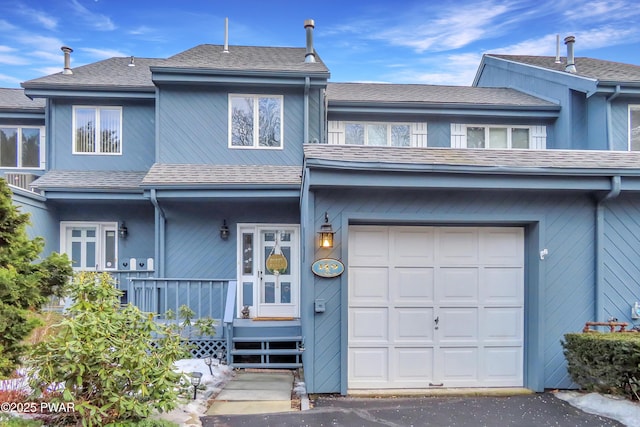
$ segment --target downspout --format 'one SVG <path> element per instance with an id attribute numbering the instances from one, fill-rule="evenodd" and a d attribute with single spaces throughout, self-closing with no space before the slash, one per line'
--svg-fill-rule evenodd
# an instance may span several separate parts
<path id="1" fill-rule="evenodd" d="M 606 98 L 606 118 L 607 122 L 606 124 L 607 128 L 608 150 L 614 150 L 613 143 L 613 138 L 612 115 L 612 101 L 616 99 L 620 95 L 621 91 L 621 85 L 616 85 L 615 92 Z"/>
<path id="2" fill-rule="evenodd" d="M 155 233 L 155 255 L 157 267 L 157 277 L 163 278 L 165 275 L 165 234 L 166 216 L 164 210 L 159 205 L 156 193 L 156 189 L 150 189 L 150 198 L 151 202 L 155 208 L 155 222 L 156 226 Z"/>
<path id="3" fill-rule="evenodd" d="M 621 192 L 621 176 L 611 176 L 611 189 L 608 194 L 597 200 L 596 210 L 595 251 L 595 270 L 596 276 L 594 292 L 594 321 L 604 321 L 603 317 L 604 313 L 603 299 L 604 263 L 603 257 L 605 225 L 604 220 L 604 203 L 619 196 Z"/>
<path id="4" fill-rule="evenodd" d="M 304 127 L 303 144 L 310 142 L 309 141 L 309 98 L 310 78 L 305 76 L 304 96 L 304 100 L 303 129 Z"/>

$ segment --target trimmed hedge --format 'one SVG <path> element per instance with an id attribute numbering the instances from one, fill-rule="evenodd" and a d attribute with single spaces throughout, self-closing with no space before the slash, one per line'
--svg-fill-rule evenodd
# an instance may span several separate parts
<path id="1" fill-rule="evenodd" d="M 613 394 L 623 395 L 635 400 L 640 400 L 640 333 L 609 333 L 589 332 L 587 333 L 572 333 L 564 335 L 565 341 L 561 342 L 568 365 L 568 371 L 573 381 L 585 390 Z"/>

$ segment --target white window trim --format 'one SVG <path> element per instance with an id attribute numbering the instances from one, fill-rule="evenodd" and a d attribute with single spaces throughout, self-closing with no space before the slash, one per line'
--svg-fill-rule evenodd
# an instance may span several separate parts
<path id="1" fill-rule="evenodd" d="M 632 121 L 631 113 L 633 109 L 634 110 L 640 111 L 640 104 L 629 104 L 628 107 L 628 120 L 627 125 L 628 141 L 627 150 L 632 152 L 631 147 L 631 135 L 632 127 L 631 129 Z"/>
<path id="2" fill-rule="evenodd" d="M 364 146 L 376 146 L 367 144 L 368 135 L 366 129 L 366 125 L 387 125 L 387 147 L 404 148 L 400 146 L 391 145 L 391 128 L 394 126 L 409 126 L 410 132 L 410 143 L 409 147 L 427 147 L 427 123 L 421 122 L 396 122 L 345 120 L 343 121 L 329 121 L 328 128 L 329 140 L 329 144 L 346 145 L 346 124 L 354 124 L 363 125 L 365 128 L 365 141 Z M 357 144 L 352 146 L 358 146 Z"/>
<path id="3" fill-rule="evenodd" d="M 22 129 L 39 129 L 40 133 L 39 150 L 40 151 L 39 155 L 40 157 L 39 166 L 17 166 L 13 167 L 9 166 L 3 166 L 2 169 L 17 170 L 43 170 L 46 168 L 45 147 L 46 142 L 45 133 L 45 127 L 41 126 L 15 125 L 7 124 L 5 125 L 0 125 L 0 128 L 18 128 L 17 155 L 17 161 L 18 159 L 20 164 L 22 160 Z"/>
<path id="4" fill-rule="evenodd" d="M 228 148 L 233 149 L 268 150 L 284 150 L 284 95 L 258 94 L 252 94 L 230 93 L 228 96 Z M 280 139 L 281 143 L 279 147 L 259 146 L 259 126 L 255 125 L 258 123 L 259 108 L 254 108 L 254 118 L 253 141 L 253 145 L 249 146 L 242 146 L 232 145 L 232 98 L 253 98 L 255 103 L 257 103 L 259 98 L 276 98 L 280 100 Z"/>
<path id="5" fill-rule="evenodd" d="M 117 222 L 102 222 L 80 221 L 60 221 L 60 254 L 67 254 L 67 229 L 77 227 L 96 227 L 96 260 L 98 263 L 98 271 L 113 270 L 118 270 L 118 249 L 119 245 L 118 224 Z M 115 258 L 113 267 L 106 267 L 104 244 L 103 237 L 105 231 L 115 231 L 116 240 L 115 249 Z M 81 270 L 78 268 L 74 268 L 74 270 Z M 96 269 L 88 269 L 93 271 Z"/>
<path id="6" fill-rule="evenodd" d="M 89 155 L 112 156 L 121 156 L 123 151 L 123 140 L 124 140 L 122 131 L 123 127 L 123 109 L 121 106 L 99 105 L 74 105 L 72 110 L 72 154 L 77 155 Z M 100 151 L 99 136 L 100 129 L 98 125 L 100 122 L 100 110 L 103 109 L 110 109 L 119 110 L 120 119 L 119 122 L 119 133 L 120 137 L 119 152 L 115 153 L 104 152 Z M 96 151 L 92 152 L 86 152 L 76 151 L 76 109 L 95 109 L 96 113 L 95 140 Z"/>
<path id="7" fill-rule="evenodd" d="M 473 149 L 492 150 L 542 150 L 546 149 L 546 126 L 524 125 L 485 124 L 466 124 L 460 125 L 456 124 L 452 124 L 452 138 L 451 148 L 467 148 L 467 129 L 475 127 L 483 128 L 485 133 L 485 146 L 489 140 L 489 128 L 502 128 L 507 129 L 507 148 L 498 148 L 486 147 Z M 512 148 L 512 129 L 525 129 L 529 130 L 529 148 Z"/>

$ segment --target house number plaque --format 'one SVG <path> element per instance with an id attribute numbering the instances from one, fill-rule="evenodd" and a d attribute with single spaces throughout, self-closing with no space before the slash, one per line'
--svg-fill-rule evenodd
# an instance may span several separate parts
<path id="1" fill-rule="evenodd" d="M 344 271 L 345 268 L 343 263 L 338 260 L 330 258 L 326 258 L 315 261 L 312 265 L 312 270 L 314 274 L 320 277 L 329 278 L 340 276 Z"/>

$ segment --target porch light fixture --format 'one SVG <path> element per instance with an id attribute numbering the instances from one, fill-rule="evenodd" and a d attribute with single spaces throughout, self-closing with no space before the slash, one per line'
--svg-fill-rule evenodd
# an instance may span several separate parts
<path id="1" fill-rule="evenodd" d="M 195 400 L 197 396 L 197 389 L 201 382 L 201 381 L 203 374 L 200 372 L 191 372 L 190 377 L 190 381 L 191 383 L 194 387 L 194 395 L 193 399 Z"/>
<path id="2" fill-rule="evenodd" d="M 223 240 L 227 240 L 229 237 L 229 227 L 227 227 L 227 220 L 225 219 L 222 220 L 222 225 L 220 228 L 220 238 Z"/>
<path id="3" fill-rule="evenodd" d="M 328 214 L 329 213 L 325 212 L 325 223 L 321 227 L 318 233 L 319 241 L 319 246 L 322 248 L 332 248 L 333 246 L 334 234 L 336 233 L 332 229 L 331 223 L 329 223 Z"/>
<path id="4" fill-rule="evenodd" d="M 124 239 L 126 238 L 128 234 L 128 230 L 126 226 L 124 221 L 123 221 L 120 226 L 118 230 L 118 231 L 120 238 Z"/>

